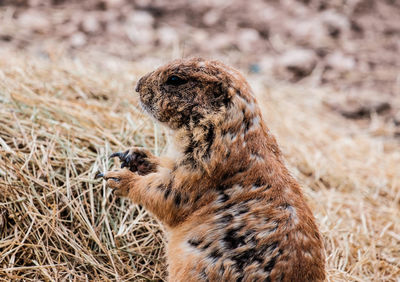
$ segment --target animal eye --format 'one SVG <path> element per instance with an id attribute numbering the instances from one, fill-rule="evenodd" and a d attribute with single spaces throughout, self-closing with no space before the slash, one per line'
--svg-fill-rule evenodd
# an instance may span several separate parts
<path id="1" fill-rule="evenodd" d="M 176 86 L 181 85 L 186 83 L 187 81 L 175 75 L 171 75 L 173 76 L 170 76 L 166 82 L 167 85 L 172 85 Z"/>

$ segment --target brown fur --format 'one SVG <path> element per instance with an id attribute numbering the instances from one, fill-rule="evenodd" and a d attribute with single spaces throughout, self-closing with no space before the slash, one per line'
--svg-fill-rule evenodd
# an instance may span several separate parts
<path id="1" fill-rule="evenodd" d="M 248 84 L 241 74 L 219 62 L 199 59 L 175 61 L 152 72 L 141 78 L 137 86 L 143 108 L 160 122 L 173 130 L 174 140 L 173 156 L 158 158 L 139 148 L 133 148 L 129 152 L 116 154 L 129 169 L 106 173 L 107 184 L 121 195 L 127 196 L 134 202 L 142 205 L 166 226 L 168 240 L 167 253 L 170 281 L 321 281 L 325 279 L 324 254 L 321 238 L 312 214 L 305 202 L 299 185 L 290 175 L 283 163 L 280 151 L 275 140 L 262 120 L 260 110 Z"/>

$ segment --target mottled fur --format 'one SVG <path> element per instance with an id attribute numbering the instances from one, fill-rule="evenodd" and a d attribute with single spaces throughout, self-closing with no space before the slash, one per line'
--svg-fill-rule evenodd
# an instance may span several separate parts
<path id="1" fill-rule="evenodd" d="M 167 253 L 169 281 L 324 281 L 324 253 L 321 238 L 312 214 L 305 202 L 299 185 L 290 175 L 283 162 L 280 151 L 274 138 L 262 120 L 260 110 L 248 84 L 241 74 L 219 62 L 200 59 L 176 60 L 142 77 L 137 86 L 143 108 L 156 119 L 173 130 L 174 140 L 174 156 L 158 158 L 139 148 L 133 148 L 127 153 L 116 154 L 128 168 L 106 173 L 107 184 L 119 194 L 128 197 L 134 202 L 142 205 L 165 225 L 168 239 Z M 146 168 L 142 172 L 140 164 Z"/>

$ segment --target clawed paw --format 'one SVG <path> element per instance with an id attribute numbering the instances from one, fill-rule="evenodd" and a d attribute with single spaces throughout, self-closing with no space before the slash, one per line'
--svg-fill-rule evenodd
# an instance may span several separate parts
<path id="1" fill-rule="evenodd" d="M 152 155 L 150 152 L 142 148 L 133 148 L 123 152 L 117 152 L 110 155 L 110 158 L 118 157 L 121 162 L 121 168 L 127 167 L 130 171 L 135 172 L 141 175 L 145 175 L 151 172 L 155 171 L 156 167 L 155 163 L 151 161 Z"/>
<path id="2" fill-rule="evenodd" d="M 122 169 L 122 170 L 103 173 L 98 173 L 95 178 L 99 178 L 101 177 L 107 181 L 107 187 L 108 187 L 115 190 L 114 194 L 118 196 L 127 196 L 130 188 L 132 186 L 135 179 L 135 174 L 130 171 L 126 169 Z"/>

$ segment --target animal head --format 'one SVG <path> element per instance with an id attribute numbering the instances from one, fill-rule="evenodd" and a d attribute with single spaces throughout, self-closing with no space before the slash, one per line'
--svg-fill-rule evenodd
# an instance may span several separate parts
<path id="1" fill-rule="evenodd" d="M 138 83 L 136 89 L 139 94 L 142 107 L 156 119 L 161 122 L 165 123 L 174 130 L 185 126 L 190 127 L 206 116 L 220 114 L 226 111 L 235 95 L 238 95 L 243 84 L 247 85 L 243 77 L 236 71 L 216 61 L 209 61 L 199 58 L 183 60 L 176 60 L 149 73 L 141 78 Z"/>

